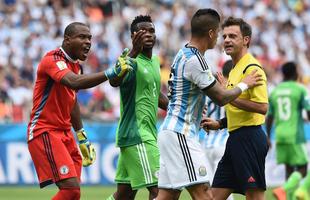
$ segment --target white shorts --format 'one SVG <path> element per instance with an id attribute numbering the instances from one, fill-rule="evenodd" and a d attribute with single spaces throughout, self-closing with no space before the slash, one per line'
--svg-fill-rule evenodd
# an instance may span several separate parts
<path id="1" fill-rule="evenodd" d="M 215 172 L 217 168 L 217 166 L 223 155 L 225 150 L 225 146 L 217 146 L 219 147 L 207 148 L 205 149 L 205 153 L 208 164 L 207 167 L 208 165 L 209 173 L 211 178 L 210 180 L 212 183 L 214 176 Z"/>
<path id="2" fill-rule="evenodd" d="M 202 183 L 206 183 L 210 184 L 210 176 L 207 168 L 207 162 L 203 148 L 197 139 L 188 137 L 182 134 L 167 130 L 159 131 L 158 139 L 158 143 L 160 152 L 160 165 L 158 185 L 159 188 L 172 189 L 182 189 L 189 186 Z"/>

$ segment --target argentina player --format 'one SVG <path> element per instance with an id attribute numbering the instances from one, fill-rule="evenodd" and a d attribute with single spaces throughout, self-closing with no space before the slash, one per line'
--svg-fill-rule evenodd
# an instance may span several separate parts
<path id="1" fill-rule="evenodd" d="M 224 105 L 236 99 L 242 92 L 259 84 L 261 77 L 254 72 L 245 77 L 240 84 L 237 84 L 236 87 L 230 90 L 225 90 L 216 80 L 202 55 L 204 54 L 206 50 L 214 48 L 218 37 L 220 18 L 219 14 L 214 9 L 199 9 L 194 15 L 191 20 L 191 31 L 192 35 L 189 43 L 179 50 L 171 67 L 171 71 L 169 83 L 169 102 L 167 115 L 161 127 L 158 137 L 158 142 L 160 153 L 160 167 L 158 184 L 159 192 L 156 200 L 173 199 L 180 194 L 182 188 L 186 188 L 193 199 L 213 199 L 210 189 L 210 179 L 206 165 L 207 161 L 203 153 L 204 151 L 199 141 L 199 130 L 202 117 L 202 113 L 205 103 L 206 95 L 219 105 Z"/>

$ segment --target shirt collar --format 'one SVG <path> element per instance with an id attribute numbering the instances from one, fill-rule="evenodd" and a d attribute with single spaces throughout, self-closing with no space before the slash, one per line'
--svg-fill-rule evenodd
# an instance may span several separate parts
<path id="1" fill-rule="evenodd" d="M 149 58 L 141 53 L 139 53 L 137 57 L 138 57 L 144 60 L 151 61 L 152 61 L 152 58 Z"/>
<path id="2" fill-rule="evenodd" d="M 60 49 L 64 54 L 67 59 L 71 62 L 73 63 L 77 63 L 78 61 L 79 60 L 75 60 L 70 57 L 64 50 L 61 46 Z"/>
<path id="3" fill-rule="evenodd" d="M 246 60 L 250 59 L 251 55 L 248 51 L 242 58 L 241 56 L 241 58 L 234 66 L 234 68 L 239 65 L 241 64 L 239 63 L 242 63 Z"/>

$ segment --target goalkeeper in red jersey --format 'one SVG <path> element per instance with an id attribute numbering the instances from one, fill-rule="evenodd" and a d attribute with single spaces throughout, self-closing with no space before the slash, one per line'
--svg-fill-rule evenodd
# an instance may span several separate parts
<path id="1" fill-rule="evenodd" d="M 51 200 L 80 200 L 80 183 L 81 167 L 90 165 L 95 161 L 96 155 L 94 147 L 88 140 L 81 120 L 79 107 L 76 96 L 77 90 L 93 87 L 107 80 L 122 76 L 131 68 L 129 64 L 130 61 L 125 52 L 118 58 L 118 61 L 114 68 L 110 68 L 103 72 L 85 75 L 81 74 L 82 70 L 78 60 L 86 60 L 89 51 L 91 47 L 91 34 L 88 26 L 79 22 L 74 22 L 67 26 L 64 33 L 64 39 L 61 47 L 47 53 L 42 59 L 37 70 L 37 77 L 34 88 L 33 97 L 33 106 L 27 130 L 28 148 L 35 166 L 41 188 L 53 183 L 57 184 L 59 191 Z M 73 135 L 71 131 L 71 126 L 75 130 L 79 142 L 80 152 L 78 149 Z M 83 158 L 79 155 L 81 150 Z"/>

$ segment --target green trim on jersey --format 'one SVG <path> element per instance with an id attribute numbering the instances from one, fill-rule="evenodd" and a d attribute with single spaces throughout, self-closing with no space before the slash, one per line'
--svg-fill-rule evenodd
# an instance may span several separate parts
<path id="1" fill-rule="evenodd" d="M 133 67 L 133 70 L 126 75 L 120 87 L 121 107 L 121 114 L 116 136 L 116 142 L 117 146 L 122 147 L 138 144 L 142 142 L 151 140 L 156 141 L 157 139 L 157 131 L 156 126 L 158 106 L 158 102 L 160 91 L 160 67 L 159 58 L 153 55 L 151 60 L 140 53 L 136 59 L 137 65 Z"/>
<path id="2" fill-rule="evenodd" d="M 289 144 L 295 144 L 302 143 L 306 142 L 304 131 L 304 121 L 302 117 L 302 109 L 310 110 L 310 100 L 308 95 L 307 90 L 304 86 L 300 84 L 295 81 L 287 81 L 279 84 L 272 92 L 269 99 L 270 102 L 269 107 L 268 115 L 273 115 L 275 122 L 275 133 L 276 143 Z"/>

